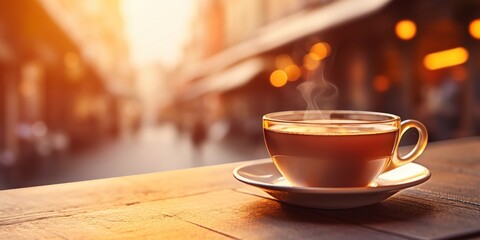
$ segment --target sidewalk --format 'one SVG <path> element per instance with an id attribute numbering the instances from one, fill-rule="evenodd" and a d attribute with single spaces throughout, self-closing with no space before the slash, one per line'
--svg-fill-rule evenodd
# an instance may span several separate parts
<path id="1" fill-rule="evenodd" d="M 189 139 L 185 136 L 179 135 L 173 127 L 169 125 L 154 127 L 143 129 L 135 136 L 129 139 L 118 140 L 100 148 L 70 158 L 66 167 L 62 168 L 61 172 L 40 180 L 40 184 L 47 184 L 95 179 L 154 172 L 211 165 L 233 162 L 248 160 L 267 157 L 268 155 L 261 140 L 254 144 L 247 141 L 238 141 L 232 142 L 232 140 L 210 141 L 207 140 L 201 147 L 195 149 Z"/>

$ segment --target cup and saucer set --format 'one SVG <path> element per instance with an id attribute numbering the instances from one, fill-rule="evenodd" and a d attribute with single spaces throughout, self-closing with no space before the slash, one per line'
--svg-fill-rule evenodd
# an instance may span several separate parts
<path id="1" fill-rule="evenodd" d="M 360 207 L 377 203 L 382 201 L 397 193 L 398 191 L 421 184 L 429 179 L 431 174 L 427 168 L 415 163 L 409 163 L 380 175 L 373 183 L 366 187 L 329 188 L 292 186 L 280 173 L 275 166 L 271 159 L 263 159 L 239 166 L 233 172 L 235 178 L 244 183 L 260 188 L 279 201 L 295 205 L 313 208 L 328 209 L 342 209 Z"/>
<path id="2" fill-rule="evenodd" d="M 399 116 L 383 113 L 345 110 L 347 111 L 292 111 L 267 114 L 263 118 L 265 143 L 271 158 L 253 161 L 239 166 L 233 171 L 234 177 L 241 182 L 259 188 L 281 202 L 305 207 L 323 209 L 345 209 L 365 206 L 381 202 L 400 191 L 424 183 L 432 176 L 427 168 L 412 161 L 422 154 L 428 140 L 427 130 L 420 122 L 413 120 L 400 121 Z M 397 150 L 401 137 L 410 128 L 418 129 L 419 137 L 417 143 L 411 152 L 401 157 Z"/>

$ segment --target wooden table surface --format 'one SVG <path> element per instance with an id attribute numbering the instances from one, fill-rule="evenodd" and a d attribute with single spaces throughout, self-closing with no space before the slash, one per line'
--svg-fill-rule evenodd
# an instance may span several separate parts
<path id="1" fill-rule="evenodd" d="M 384 202 L 361 208 L 345 210 L 323 210 L 303 208 L 279 203 L 261 191 L 236 181 L 232 175 L 232 170 L 241 163 L 237 163 L 174 171 L 20 189 L 0 191 L 0 239 L 138 239 L 142 238 L 165 239 L 190 238 L 201 239 L 301 239 L 307 238 L 346 239 L 427 239 L 480 236 L 480 138 L 471 138 L 429 144 L 426 151 L 417 162 L 430 169 L 432 176 L 426 183 L 400 192 Z"/>

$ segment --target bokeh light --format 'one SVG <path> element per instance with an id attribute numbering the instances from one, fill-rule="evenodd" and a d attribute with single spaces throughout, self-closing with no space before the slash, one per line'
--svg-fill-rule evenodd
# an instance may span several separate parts
<path id="1" fill-rule="evenodd" d="M 329 55 L 331 49 L 329 44 L 325 42 L 321 42 L 314 44 L 310 49 L 310 53 L 315 54 L 320 60 L 323 59 Z"/>
<path id="2" fill-rule="evenodd" d="M 285 73 L 286 72 L 288 79 L 288 81 L 294 81 L 298 80 L 301 76 L 302 73 L 300 68 L 296 65 L 294 64 L 292 64 L 284 68 Z"/>
<path id="3" fill-rule="evenodd" d="M 472 37 L 476 39 L 480 39 L 480 19 L 474 19 L 469 25 L 469 32 Z"/>
<path id="4" fill-rule="evenodd" d="M 318 68 L 321 59 L 316 54 L 312 53 L 309 53 L 304 56 L 303 63 L 304 68 L 308 70 L 314 70 Z"/>
<path id="5" fill-rule="evenodd" d="M 282 55 L 278 55 L 275 59 L 275 65 L 277 69 L 283 69 L 292 64 L 293 64 L 293 60 L 292 59 L 289 55 L 285 54 L 280 54 Z"/>
<path id="6" fill-rule="evenodd" d="M 395 29 L 396 34 L 400 39 L 405 40 L 409 40 L 413 38 L 415 36 L 416 32 L 416 25 L 413 21 L 409 20 L 401 20 L 396 24 Z"/>
<path id="7" fill-rule="evenodd" d="M 287 83 L 288 77 L 286 72 L 282 70 L 275 70 L 270 76 L 270 83 L 275 87 L 281 87 L 285 85 Z"/>
<path id="8" fill-rule="evenodd" d="M 442 51 L 429 54 L 425 56 L 424 61 L 424 65 L 427 69 L 432 70 L 440 69 L 465 63 L 468 59 L 469 55 L 467 50 L 462 47 L 459 47 L 451 49 Z"/>

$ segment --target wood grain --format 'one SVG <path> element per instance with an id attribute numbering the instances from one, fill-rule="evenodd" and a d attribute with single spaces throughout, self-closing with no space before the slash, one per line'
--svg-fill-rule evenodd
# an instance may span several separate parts
<path id="1" fill-rule="evenodd" d="M 190 237 L 183 233 L 194 234 L 195 238 L 214 237 L 239 238 L 252 238 L 265 239 L 278 237 L 295 239 L 320 237 L 345 238 L 349 236 L 361 236 L 366 239 L 381 239 L 390 238 L 390 235 L 326 216 L 288 206 L 284 206 L 276 202 L 250 195 L 228 190 L 222 190 L 202 194 L 172 199 L 153 201 L 126 206 L 119 206 L 108 209 L 76 214 L 62 217 L 51 217 L 30 222 L 11 224 L 1 231 L 9 232 L 11 238 L 26 236 L 33 232 L 41 233 L 41 237 L 49 239 L 58 236 L 69 238 L 138 238 L 154 236 L 159 238 L 170 237 Z M 202 230 L 210 230 L 210 235 L 206 235 Z"/>
<path id="2" fill-rule="evenodd" d="M 236 165 L 229 164 L 209 167 L 204 172 L 202 168 L 197 168 L 153 174 L 148 174 L 116 178 L 61 184 L 12 190 L 0 191 L 0 225 L 10 224 L 18 222 L 30 221 L 48 217 L 59 217 L 118 206 L 136 204 L 136 203 L 192 195 L 215 190 L 236 187 L 242 185 L 231 177 L 231 172 Z"/>
<path id="3" fill-rule="evenodd" d="M 425 239 L 450 238 L 472 233 L 480 233 L 480 208 L 472 205 L 454 200 L 439 198 L 437 196 L 429 194 L 418 194 L 418 190 L 414 188 L 400 192 L 387 200 L 377 204 L 361 208 L 341 210 L 319 210 L 311 209 L 295 206 L 289 206 L 297 211 L 307 211 L 366 227 L 381 232 L 387 232 L 400 237 Z M 240 192 L 274 200 L 272 197 L 260 190 L 246 187 L 235 189 Z"/>

